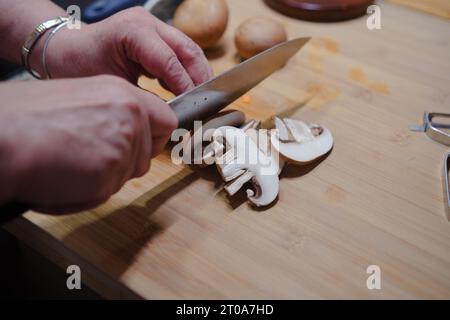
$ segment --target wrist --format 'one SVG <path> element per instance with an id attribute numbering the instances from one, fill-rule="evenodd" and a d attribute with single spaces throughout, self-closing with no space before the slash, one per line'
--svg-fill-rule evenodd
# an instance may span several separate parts
<path id="1" fill-rule="evenodd" d="M 2 17 L 0 21 L 1 38 L 0 55 L 3 59 L 19 64 L 21 63 L 21 49 L 27 39 L 37 25 L 54 17 L 63 16 L 67 13 L 63 9 L 57 6 L 50 1 L 44 0 L 18 0 L 14 1 L 0 0 L 0 10 Z"/>
<path id="2" fill-rule="evenodd" d="M 90 52 L 95 49 L 96 44 L 86 45 L 86 37 L 83 36 L 85 25 L 82 25 L 81 29 L 70 29 L 66 24 L 50 36 L 50 33 L 54 30 L 50 30 L 48 35 L 39 43 L 36 52 L 36 56 L 33 58 L 36 64 L 40 64 L 40 69 L 46 67 L 48 72 L 52 78 L 61 78 L 87 76 L 92 74 L 83 74 L 79 67 L 86 68 L 93 56 Z M 45 54 L 45 65 L 44 67 L 43 54 Z M 45 76 L 45 72 L 42 74 Z"/>
<path id="3" fill-rule="evenodd" d="M 50 78 L 50 77 L 46 63 L 47 54 L 46 53 L 48 45 L 56 33 L 61 29 L 66 26 L 69 22 L 68 18 L 59 16 L 53 19 L 48 20 L 38 25 L 29 37 L 22 48 L 22 63 L 32 75 L 38 78 L 45 79 Z"/>
<path id="4" fill-rule="evenodd" d="M 44 68 L 42 61 L 42 54 L 44 46 L 45 40 L 51 30 L 49 30 L 43 35 L 39 38 L 29 54 L 29 68 L 34 71 L 38 73 L 43 79 L 45 75 Z"/>

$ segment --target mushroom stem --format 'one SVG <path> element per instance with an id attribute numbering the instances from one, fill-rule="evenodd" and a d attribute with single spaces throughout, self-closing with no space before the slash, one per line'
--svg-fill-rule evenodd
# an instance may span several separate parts
<path id="1" fill-rule="evenodd" d="M 261 130 L 259 121 L 252 120 L 245 124 L 240 129 L 232 126 L 222 126 L 206 137 L 212 141 L 203 157 L 215 162 L 219 172 L 226 184 L 223 189 L 231 196 L 236 194 L 249 181 L 253 187 L 245 191 L 250 202 L 257 206 L 266 206 L 272 203 L 278 195 L 279 189 L 279 176 L 285 164 L 289 162 L 304 164 L 315 160 L 330 151 L 333 145 L 333 137 L 328 129 L 319 125 L 310 125 L 294 119 L 284 119 L 274 118 L 278 132 Z"/>
<path id="2" fill-rule="evenodd" d="M 244 185 L 246 183 L 250 181 L 255 175 L 250 171 L 246 171 L 242 174 L 236 179 L 231 183 L 225 186 L 224 188 L 227 192 L 228 194 L 232 196 L 238 192 Z"/>

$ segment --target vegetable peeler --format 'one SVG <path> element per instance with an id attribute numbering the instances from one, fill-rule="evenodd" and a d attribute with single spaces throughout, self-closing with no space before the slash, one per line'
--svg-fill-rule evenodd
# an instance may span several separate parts
<path id="1" fill-rule="evenodd" d="M 447 123 L 436 122 L 432 120 L 435 118 L 450 118 L 450 114 L 442 113 L 428 112 L 424 112 L 423 123 L 422 125 L 412 125 L 409 127 L 411 131 L 420 132 L 425 132 L 429 138 L 440 143 L 445 145 L 450 146 L 450 132 L 442 130 L 445 129 L 450 129 L 450 121 Z"/>
<path id="2" fill-rule="evenodd" d="M 450 221 L 450 152 L 445 156 L 444 161 L 443 176 L 443 180 L 444 198 L 447 219 Z"/>

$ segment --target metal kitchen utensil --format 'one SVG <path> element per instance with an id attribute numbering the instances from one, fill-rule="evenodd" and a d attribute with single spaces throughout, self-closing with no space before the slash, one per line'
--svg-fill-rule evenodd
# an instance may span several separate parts
<path id="1" fill-rule="evenodd" d="M 161 20 L 171 24 L 171 20 L 173 19 L 177 7 L 181 4 L 183 0 L 150 0 L 145 3 L 144 6 L 145 9 Z"/>
<path id="2" fill-rule="evenodd" d="M 282 43 L 255 56 L 188 92 L 183 94 L 168 102 L 179 119 L 179 128 L 192 129 L 195 120 L 204 120 L 215 114 L 230 104 L 284 65 L 293 56 L 311 39 L 309 38 L 300 38 Z"/>
<path id="3" fill-rule="evenodd" d="M 440 143 L 445 145 L 450 146 L 450 133 L 441 129 L 450 129 L 450 114 L 442 113 L 428 112 L 424 112 L 423 123 L 422 125 L 411 125 L 410 128 L 411 131 L 420 132 L 426 132 L 427 136 L 436 141 Z M 437 117 L 442 118 L 449 118 L 449 123 L 442 123 L 433 121 L 432 119 Z"/>
<path id="4" fill-rule="evenodd" d="M 445 206 L 447 219 L 450 221 L 450 153 L 449 153 L 445 156 L 444 160 L 443 175 L 443 185 Z"/>

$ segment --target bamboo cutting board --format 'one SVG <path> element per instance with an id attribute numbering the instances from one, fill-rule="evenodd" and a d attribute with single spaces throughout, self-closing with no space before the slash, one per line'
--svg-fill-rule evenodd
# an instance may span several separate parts
<path id="1" fill-rule="evenodd" d="M 260 1 L 229 0 L 231 22 L 221 48 L 209 51 L 208 56 L 217 74 L 236 64 L 233 33 L 239 23 L 253 15 L 271 16 L 283 22 L 291 37 L 313 36 L 313 40 L 285 67 L 235 103 L 232 107 L 245 111 L 249 118 L 265 120 L 278 113 L 289 113 L 293 118 L 320 123 L 330 128 L 335 137 L 335 147 L 331 154 L 320 162 L 304 167 L 287 167 L 282 174 L 280 196 L 276 204 L 265 210 L 254 210 L 246 203 L 245 192 L 229 199 L 221 189 L 221 181 L 214 168 L 198 170 L 172 164 L 168 151 L 153 161 L 151 171 L 143 178 L 129 182 L 124 189 L 99 208 L 73 216 L 51 217 L 30 212 L 7 226 L 9 231 L 63 267 L 74 264 L 81 266 L 83 281 L 105 297 L 114 298 L 240 298 L 450 298 L 450 224 L 445 218 L 441 176 L 445 147 L 430 140 L 423 134 L 409 132 L 408 125 L 420 122 L 424 110 L 450 112 L 450 21 L 386 3 L 382 4 L 382 30 L 370 31 L 366 28 L 366 18 L 340 23 L 319 24 L 294 20 L 271 11 Z M 372 264 L 381 268 L 381 290 L 368 290 L 366 270 Z M 141 84 L 166 98 L 171 97 L 152 81 L 144 80 Z"/>
<path id="2" fill-rule="evenodd" d="M 425 1 L 421 0 L 388 0 L 391 2 L 406 6 L 414 9 L 421 10 L 425 12 L 446 18 L 450 18 L 450 4 L 448 0 L 429 0 Z"/>

